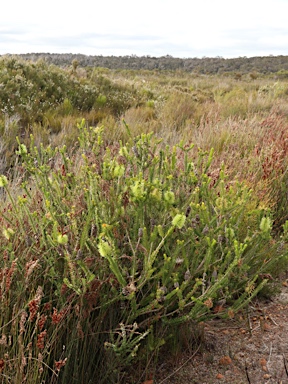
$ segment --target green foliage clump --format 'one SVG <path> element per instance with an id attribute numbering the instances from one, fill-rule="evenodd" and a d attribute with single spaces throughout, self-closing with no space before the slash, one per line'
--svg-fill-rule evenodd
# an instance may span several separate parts
<path id="1" fill-rule="evenodd" d="M 272 223 L 268 212 L 251 205 L 252 192 L 242 183 L 228 183 L 223 166 L 215 173 L 210 170 L 214 154 L 183 143 L 171 147 L 164 145 L 151 134 L 142 134 L 133 138 L 127 125 L 128 143 L 108 144 L 103 140 L 103 127 L 87 128 L 84 120 L 78 124 L 79 134 L 78 148 L 69 152 L 65 146 L 54 148 L 34 145 L 32 136 L 30 149 L 18 141 L 18 171 L 21 175 L 21 193 L 15 194 L 10 187 L 11 181 L 2 175 L 0 182 L 4 204 L 1 214 L 1 292 L 1 333 L 0 355 L 3 359 L 2 374 L 18 383 L 22 382 L 101 383 L 129 382 L 128 368 L 149 360 L 160 352 L 163 345 L 172 340 L 177 326 L 191 321 L 196 323 L 214 316 L 234 316 L 235 312 L 244 307 L 268 282 L 268 274 L 275 272 L 275 266 L 286 257 L 285 247 L 277 253 L 277 245 L 270 235 Z"/>
<path id="2" fill-rule="evenodd" d="M 44 113 L 59 106 L 67 97 L 74 107 L 84 111 L 92 107 L 94 102 L 95 97 L 98 93 L 97 88 L 93 88 L 67 76 L 63 70 L 53 66 L 48 66 L 45 62 L 29 63 L 11 58 L 3 58 L 0 62 L 0 80 L 1 84 L 0 101 L 0 107 L 1 113 L 8 116 L 19 115 L 24 125 L 32 121 L 42 121 Z"/>
<path id="3" fill-rule="evenodd" d="M 49 65 L 43 61 L 39 61 L 35 63 L 22 61 L 12 57 L 2 57 L 0 61 L 0 117 L 5 116 L 10 117 L 15 116 L 19 116 L 24 127 L 28 124 L 35 122 L 40 122 L 45 123 L 45 113 L 51 111 L 66 115 L 75 112 L 86 112 L 90 111 L 94 108 L 98 109 L 107 104 L 108 109 L 110 113 L 120 114 L 126 109 L 141 100 L 137 96 L 137 91 L 122 85 L 114 83 L 100 75 L 93 81 L 83 76 L 77 76 L 77 64 L 75 60 L 73 63 L 73 71 L 71 72 L 53 65 Z"/>

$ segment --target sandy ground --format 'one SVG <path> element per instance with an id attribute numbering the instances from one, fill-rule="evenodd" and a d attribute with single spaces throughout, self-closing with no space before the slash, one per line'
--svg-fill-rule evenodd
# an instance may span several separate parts
<path id="1" fill-rule="evenodd" d="M 280 294 L 270 300 L 253 302 L 246 313 L 239 314 L 232 320 L 224 320 L 218 319 L 204 323 L 204 345 L 197 351 L 190 350 L 175 360 L 161 366 L 156 378 L 152 382 L 156 384 L 213 384 L 217 383 L 242 384 L 281 384 L 288 383 L 288 284 L 286 280 L 282 282 L 282 289 Z"/>

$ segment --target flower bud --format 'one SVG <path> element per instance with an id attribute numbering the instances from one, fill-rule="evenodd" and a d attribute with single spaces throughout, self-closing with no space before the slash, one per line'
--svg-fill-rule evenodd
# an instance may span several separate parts
<path id="1" fill-rule="evenodd" d="M 60 232 L 60 234 L 58 234 L 57 238 L 57 242 L 62 245 L 64 245 L 68 243 L 68 237 L 65 233 L 63 236 Z"/>
<path id="2" fill-rule="evenodd" d="M 0 187 L 5 187 L 8 183 L 7 177 L 5 175 L 1 175 L 0 178 Z"/>
<path id="3" fill-rule="evenodd" d="M 164 199 L 168 204 L 173 205 L 175 202 L 175 196 L 173 192 L 171 191 L 166 191 L 164 194 Z"/>
<path id="4" fill-rule="evenodd" d="M 173 220 L 172 223 L 173 226 L 178 228 L 181 229 L 184 225 L 186 220 L 186 216 L 182 214 L 176 214 L 176 215 Z"/>

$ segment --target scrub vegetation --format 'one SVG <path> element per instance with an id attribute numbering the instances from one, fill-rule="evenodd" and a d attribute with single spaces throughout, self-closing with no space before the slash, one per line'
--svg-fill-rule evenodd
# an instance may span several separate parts
<path id="1" fill-rule="evenodd" d="M 232 318 L 241 311 L 258 295 L 269 295 L 278 290 L 277 278 L 287 267 L 287 218 L 288 84 L 284 77 L 277 79 L 260 73 L 209 75 L 177 70 L 119 70 L 100 67 L 81 67 L 76 59 L 63 68 L 42 60 L 34 62 L 12 57 L 1 57 L 0 62 L 0 250 L 0 375 L 2 383 L 135 383 L 152 382 L 161 356 L 177 354 L 189 343 L 198 347 L 204 322 L 214 317 Z"/>

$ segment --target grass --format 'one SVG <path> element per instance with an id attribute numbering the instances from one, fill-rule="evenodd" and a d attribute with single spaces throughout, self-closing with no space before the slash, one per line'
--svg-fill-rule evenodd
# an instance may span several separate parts
<path id="1" fill-rule="evenodd" d="M 37 83 L 48 73 L 52 80 L 63 79 L 63 88 L 57 90 L 58 99 L 52 109 L 44 101 L 34 118 L 28 116 L 17 98 L 12 115 L 7 114 L 7 99 L 1 98 L 1 164 L 0 189 L 1 193 L 0 274 L 1 312 L 0 357 L 1 383 L 16 383 L 140 383 L 151 378 L 163 353 L 177 353 L 185 343 L 182 333 L 186 329 L 197 335 L 199 322 L 215 316 L 232 317 L 265 288 L 266 293 L 276 288 L 269 277 L 276 278 L 287 265 L 286 179 L 287 129 L 285 81 L 278 85 L 267 77 L 253 79 L 249 77 L 239 80 L 177 72 L 123 71 L 51 68 L 44 63 L 36 65 L 5 61 L 1 64 L 3 81 L 8 79 L 5 66 Z M 75 87 L 79 87 L 79 93 L 75 96 Z M 47 92 L 54 88 L 50 83 Z"/>

